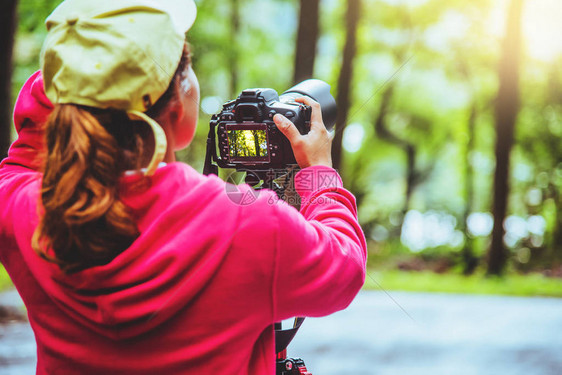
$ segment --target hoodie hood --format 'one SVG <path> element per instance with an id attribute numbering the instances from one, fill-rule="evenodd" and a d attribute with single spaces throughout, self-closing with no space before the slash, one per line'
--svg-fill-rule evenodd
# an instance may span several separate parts
<path id="1" fill-rule="evenodd" d="M 194 300 L 213 278 L 230 247 L 232 237 L 222 233 L 234 233 L 238 217 L 232 213 L 229 200 L 218 204 L 224 194 L 223 185 L 214 179 L 200 176 L 188 166 L 180 163 L 174 163 L 158 169 L 150 180 L 142 176 L 123 177 L 121 200 L 133 210 L 141 234 L 132 246 L 106 265 L 95 267 L 70 275 L 62 274 L 57 266 L 51 265 L 47 293 L 55 299 L 57 304 L 77 320 L 99 333 L 112 338 L 129 338 L 156 328 Z M 215 203 L 218 210 L 204 210 L 205 205 Z M 202 216 L 201 212 L 215 211 L 212 215 Z M 220 231 L 213 225 L 220 219 Z M 220 205 L 224 211 L 220 212 Z"/>
<path id="2" fill-rule="evenodd" d="M 30 270 L 47 296 L 72 319 L 102 335 L 114 339 L 127 339 L 153 330 L 190 304 L 205 288 L 215 275 L 227 253 L 236 229 L 239 213 L 226 195 L 223 182 L 217 177 L 202 176 L 189 166 L 182 163 L 172 163 L 159 168 L 152 177 L 146 177 L 139 173 L 122 177 L 120 185 L 120 199 L 131 209 L 136 220 L 140 235 L 132 246 L 106 265 L 94 267 L 69 275 L 62 273 L 58 266 L 40 258 L 25 240 L 30 238 L 38 223 L 38 217 L 28 221 L 29 225 L 26 230 L 20 232 L 23 256 Z M 42 129 L 42 126 L 30 126 L 44 123 L 52 106 L 44 95 L 41 76 L 37 72 L 22 89 L 15 110 L 16 127 L 22 131 L 27 125 L 31 129 Z M 37 131 L 18 139 L 23 143 L 29 139 L 39 147 L 42 134 Z M 15 143 L 6 162 L 17 164 L 19 152 Z M 37 204 L 39 200 L 40 181 L 36 180 L 29 188 L 34 189 Z"/>
<path id="3" fill-rule="evenodd" d="M 44 90 L 42 74 L 38 70 L 25 83 L 16 101 L 14 108 L 14 123 L 19 136 L 17 140 L 11 145 L 7 158 L 2 161 L 0 166 L 7 163 L 22 165 L 36 170 L 40 168 L 42 159 L 40 157 L 44 149 L 44 125 L 53 108 L 52 104 L 46 96 Z"/>

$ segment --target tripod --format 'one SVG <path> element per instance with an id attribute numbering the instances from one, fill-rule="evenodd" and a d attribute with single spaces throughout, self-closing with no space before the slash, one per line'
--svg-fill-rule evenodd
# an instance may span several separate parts
<path id="1" fill-rule="evenodd" d="M 295 318 L 294 323 L 292 328 L 284 330 L 280 321 L 274 324 L 275 333 L 276 355 L 276 375 L 312 375 L 307 369 L 304 361 L 300 358 L 287 358 L 287 348 L 305 319 L 301 317 Z M 273 190 L 281 200 L 284 196 L 284 193 L 294 176 L 294 169 L 290 168 L 283 176 L 280 176 L 272 171 L 250 171 L 246 177 L 246 182 L 253 186 L 260 185 L 254 190 L 268 189 Z M 284 177 L 284 183 L 280 184 L 276 181 L 277 177 Z"/>
<path id="2" fill-rule="evenodd" d="M 276 375 L 312 375 L 307 369 L 304 361 L 300 358 L 287 358 L 287 347 L 293 339 L 305 318 L 299 317 L 294 320 L 293 328 L 283 330 L 281 322 L 274 323 L 275 335 L 276 353 Z M 245 182 L 256 183 L 263 182 L 257 190 L 266 188 L 275 191 L 280 199 L 282 198 L 287 186 L 287 182 L 291 183 L 294 173 L 294 169 L 290 169 L 285 176 L 285 183 L 280 185 L 275 181 L 276 175 L 270 171 L 252 171 L 253 178 Z"/>
<path id="3" fill-rule="evenodd" d="M 276 355 L 276 375 L 312 375 L 307 369 L 304 361 L 300 358 L 288 358 L 286 348 L 293 339 L 305 318 L 295 318 L 293 328 L 284 331 L 280 322 L 274 324 L 275 331 Z"/>
<path id="4" fill-rule="evenodd" d="M 276 352 L 276 375 L 312 375 L 307 369 L 304 362 L 301 358 L 287 358 L 287 347 L 294 337 L 305 318 L 295 318 L 294 324 L 291 329 L 283 330 L 281 322 L 274 323 Z M 259 171 L 248 171 L 245 181 L 252 186 L 259 186 L 254 190 L 268 189 L 273 190 L 279 198 L 283 197 L 287 184 L 278 184 L 275 180 L 277 176 L 273 170 Z M 212 163 L 208 144 L 207 152 L 203 174 L 213 174 L 218 175 L 218 167 Z M 292 168 L 286 175 L 285 182 L 290 182 L 295 171 Z"/>

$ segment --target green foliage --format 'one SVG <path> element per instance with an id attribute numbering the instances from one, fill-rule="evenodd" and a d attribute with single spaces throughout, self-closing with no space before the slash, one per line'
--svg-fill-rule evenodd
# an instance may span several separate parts
<path id="1" fill-rule="evenodd" d="M 13 285 L 9 277 L 9 276 L 3 266 L 0 263 L 0 292 L 9 288 L 13 286 Z"/>
<path id="2" fill-rule="evenodd" d="M 31 33 L 36 32 L 41 33 L 45 33 L 44 26 L 44 22 L 47 17 L 63 0 L 20 0 L 18 3 L 18 21 L 19 25 L 18 28 L 20 32 L 27 33 Z"/>
<path id="3" fill-rule="evenodd" d="M 562 280 L 549 278 L 539 274 L 522 275 L 512 274 L 503 278 L 487 278 L 482 274 L 476 274 L 468 277 L 452 273 L 438 274 L 427 271 L 423 272 L 409 272 L 390 270 L 381 272 L 373 271 L 369 272 L 366 280 L 365 289 L 370 290 L 430 292 L 450 293 L 481 294 L 523 296 L 535 296 L 562 297 Z"/>

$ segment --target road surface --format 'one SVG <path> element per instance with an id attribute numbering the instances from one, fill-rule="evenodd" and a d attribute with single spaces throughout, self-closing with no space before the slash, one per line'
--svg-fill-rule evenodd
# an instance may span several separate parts
<path id="1" fill-rule="evenodd" d="M 289 356 L 302 357 L 313 375 L 562 375 L 562 299 L 544 298 L 531 298 L 392 292 L 388 295 L 382 292 L 363 291 L 348 309 L 325 318 L 307 319 L 289 349 Z M 33 374 L 35 366 L 35 346 L 32 332 L 26 323 L 0 325 L 0 375 L 14 375 Z M 17 294 L 11 292 L 0 295 L 0 304 L 18 304 Z"/>

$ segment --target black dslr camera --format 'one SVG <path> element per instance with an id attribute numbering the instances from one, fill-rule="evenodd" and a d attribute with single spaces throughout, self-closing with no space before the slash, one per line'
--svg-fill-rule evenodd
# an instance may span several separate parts
<path id="1" fill-rule="evenodd" d="M 307 134 L 310 128 L 311 108 L 303 104 L 295 102 L 296 97 L 307 96 L 319 102 L 321 106 L 324 124 L 329 131 L 334 126 L 336 115 L 336 103 L 330 92 L 330 85 L 320 80 L 310 79 L 296 85 L 279 96 L 275 90 L 267 88 L 246 89 L 237 98 L 224 104 L 221 112 L 212 116 L 207 143 L 207 156 L 205 162 L 205 174 L 216 173 L 217 166 L 223 168 L 233 168 L 246 171 L 262 171 L 274 169 L 283 169 L 292 164 L 297 164 L 289 141 L 277 128 L 273 120 L 273 116 L 278 113 L 283 115 L 293 122 L 301 134 Z"/>

